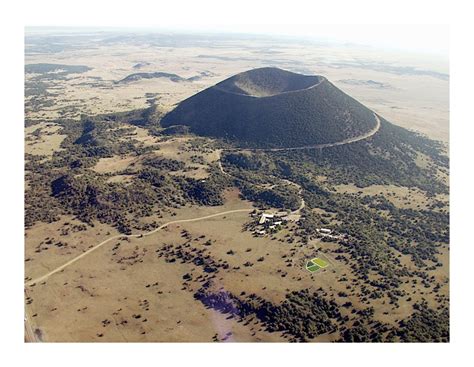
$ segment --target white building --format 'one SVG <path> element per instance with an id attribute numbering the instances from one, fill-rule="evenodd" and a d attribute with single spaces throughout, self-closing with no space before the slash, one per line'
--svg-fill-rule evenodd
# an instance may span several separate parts
<path id="1" fill-rule="evenodd" d="M 263 224 L 265 223 L 267 219 L 271 219 L 275 216 L 272 214 L 263 213 L 259 221 L 259 224 Z"/>

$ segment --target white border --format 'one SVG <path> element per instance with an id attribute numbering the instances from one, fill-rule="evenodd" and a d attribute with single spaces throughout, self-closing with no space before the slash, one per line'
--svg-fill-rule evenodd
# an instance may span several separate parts
<path id="1" fill-rule="evenodd" d="M 471 344 L 472 326 L 472 269 L 469 264 L 472 258 L 472 179 L 472 89 L 474 85 L 472 67 L 472 11 L 460 2 L 436 1 L 304 1 L 271 1 L 241 0 L 237 2 L 200 0 L 196 1 L 154 1 L 43 0 L 35 1 L 4 2 L 2 8 L 2 138 L 2 229 L 4 234 L 2 238 L 2 329 L 1 336 L 2 361 L 16 365 L 27 363 L 36 366 L 78 366 L 197 365 L 281 365 L 292 366 L 306 364 L 316 351 L 332 356 L 331 365 L 397 366 L 401 364 L 438 366 L 455 365 L 457 360 L 464 364 L 473 358 L 467 352 Z M 286 29 L 296 24 L 324 24 L 377 24 L 381 27 L 386 23 L 403 25 L 418 24 L 451 24 L 451 99 L 452 103 L 451 140 L 452 213 L 451 236 L 452 249 L 451 254 L 451 344 L 386 344 L 382 345 L 326 344 L 239 344 L 235 345 L 219 344 L 55 344 L 23 345 L 23 232 L 23 31 L 25 25 L 144 26 L 182 29 L 202 28 L 209 24 L 219 27 L 260 25 L 264 27 L 277 24 Z"/>

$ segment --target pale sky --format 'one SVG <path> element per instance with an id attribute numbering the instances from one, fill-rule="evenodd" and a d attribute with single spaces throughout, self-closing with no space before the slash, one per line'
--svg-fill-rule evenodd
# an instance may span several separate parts
<path id="1" fill-rule="evenodd" d="M 345 43 L 352 43 L 369 46 L 376 48 L 397 51 L 405 51 L 442 56 L 447 59 L 449 54 L 449 26 L 443 25 L 345 25 L 283 24 L 228 24 L 224 25 L 212 24 L 190 24 L 184 25 L 162 22 L 160 26 L 130 27 L 126 28 L 120 27 L 91 27 L 96 30 L 142 31 L 191 32 L 235 33 L 289 36 L 332 42 Z M 71 30 L 72 31 L 80 31 L 80 27 Z M 27 32 L 35 30 L 27 28 Z"/>
<path id="2" fill-rule="evenodd" d="M 391 50 L 401 50 L 442 55 L 447 56 L 449 52 L 449 26 L 442 25 L 342 25 L 286 24 L 282 25 L 272 24 L 260 24 L 256 25 L 245 24 L 243 25 L 194 25 L 177 27 L 177 29 L 201 31 L 267 34 L 295 36 L 300 36 L 322 40 L 353 43 Z"/>
<path id="3" fill-rule="evenodd" d="M 173 0 L 153 1 L 145 0 L 123 1 L 117 0 L 111 8 L 110 3 L 93 0 L 81 0 L 81 6 L 74 7 L 74 11 L 64 10 L 64 0 L 45 0 L 33 2 L 25 10 L 25 25 L 109 27 L 140 27 L 151 29 L 185 31 L 251 33 L 302 36 L 332 41 L 355 43 L 395 50 L 402 50 L 443 55 L 447 60 L 449 49 L 449 25 L 432 25 L 449 23 L 451 9 L 429 0 L 399 0 L 395 3 L 374 0 L 342 1 L 286 0 L 240 0 L 233 2 L 218 0 Z M 45 8 L 44 1 L 52 3 L 51 7 Z M 132 17 L 133 12 L 138 12 L 139 16 Z"/>

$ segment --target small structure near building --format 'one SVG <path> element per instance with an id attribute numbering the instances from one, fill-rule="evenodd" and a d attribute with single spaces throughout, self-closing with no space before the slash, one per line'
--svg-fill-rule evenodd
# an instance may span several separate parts
<path id="1" fill-rule="evenodd" d="M 257 213 L 252 214 L 253 217 L 257 219 L 252 229 L 254 234 L 258 236 L 264 236 L 270 233 L 276 233 L 289 221 L 284 218 L 284 216 L 288 216 L 288 212 L 279 211 L 281 212 L 263 212 L 259 214 Z"/>
<path id="2" fill-rule="evenodd" d="M 263 213 L 262 214 L 260 218 L 259 223 L 260 224 L 264 224 L 267 220 L 268 219 L 273 219 L 274 215 L 273 214 Z"/>
<path id="3" fill-rule="evenodd" d="M 338 234 L 333 232 L 333 230 L 325 228 L 320 228 L 316 229 L 319 235 L 323 238 L 329 239 L 338 240 L 342 238 L 342 236 Z"/>

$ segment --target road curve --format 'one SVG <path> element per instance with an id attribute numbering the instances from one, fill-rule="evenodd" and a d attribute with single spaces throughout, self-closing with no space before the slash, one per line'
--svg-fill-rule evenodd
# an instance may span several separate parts
<path id="1" fill-rule="evenodd" d="M 52 275 L 62 270 L 76 262 L 109 242 L 115 239 L 124 238 L 139 238 L 151 235 L 168 226 L 172 224 L 191 222 L 203 220 L 212 218 L 228 214 L 236 213 L 241 212 L 250 212 L 254 210 L 254 208 L 250 208 L 248 209 L 238 209 L 216 213 L 205 216 L 188 219 L 170 221 L 164 224 L 149 232 L 141 234 L 124 235 L 122 234 L 112 236 L 74 258 L 57 268 L 38 278 L 28 281 L 24 286 L 30 286 L 37 283 L 45 280 Z"/>
<path id="2" fill-rule="evenodd" d="M 321 144 L 301 146 L 297 147 L 277 148 L 234 148 L 222 149 L 225 151 L 241 151 L 264 152 L 268 152 L 291 151 L 299 150 L 316 149 L 321 149 L 349 144 L 364 140 L 372 136 L 377 133 L 380 128 L 381 124 L 380 120 L 377 114 L 373 113 L 376 121 L 376 126 L 371 130 L 365 134 L 343 140 L 338 142 Z"/>
<path id="3" fill-rule="evenodd" d="M 232 176 L 224 170 L 221 160 L 221 155 L 222 151 L 248 151 L 259 152 L 257 151 L 265 152 L 292 151 L 296 150 L 317 149 L 321 149 L 349 144 L 363 140 L 367 139 L 377 133 L 380 128 L 381 124 L 380 120 L 377 114 L 373 113 L 376 121 L 376 125 L 373 129 L 366 133 L 362 135 L 355 137 L 346 139 L 338 142 L 305 146 L 284 148 L 241 148 L 235 148 L 221 149 L 219 158 L 217 162 L 219 170 L 221 171 L 221 173 L 227 176 Z M 302 190 L 301 186 L 289 180 L 284 180 L 291 184 L 297 186 L 299 189 L 299 194 L 301 198 L 301 202 L 300 207 L 296 210 L 291 213 L 296 214 L 300 212 L 305 206 L 305 202 L 302 196 Z"/>

